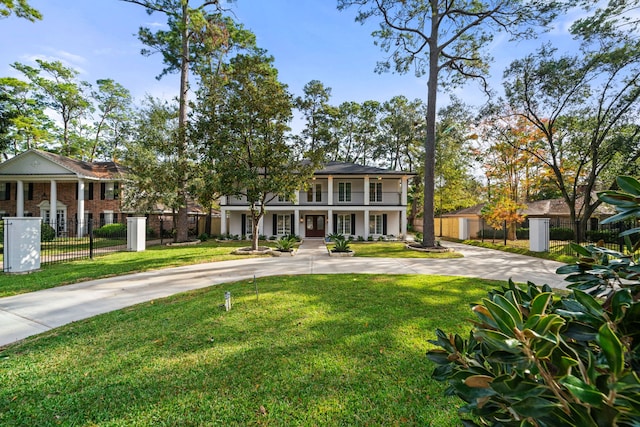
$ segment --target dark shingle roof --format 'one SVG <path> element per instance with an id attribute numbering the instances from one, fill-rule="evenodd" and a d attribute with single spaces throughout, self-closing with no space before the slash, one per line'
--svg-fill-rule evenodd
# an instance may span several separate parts
<path id="1" fill-rule="evenodd" d="M 89 162 L 73 159 L 68 157 L 53 153 L 37 150 L 32 150 L 42 156 L 80 175 L 87 177 L 91 177 L 101 179 L 107 179 L 122 178 L 126 171 L 123 167 L 112 161 L 106 162 Z"/>
<path id="2" fill-rule="evenodd" d="M 332 161 L 325 164 L 323 168 L 315 172 L 315 175 L 415 175 L 415 173 L 411 172 L 398 171 L 369 166 L 360 165 L 352 163 L 344 162 Z"/>

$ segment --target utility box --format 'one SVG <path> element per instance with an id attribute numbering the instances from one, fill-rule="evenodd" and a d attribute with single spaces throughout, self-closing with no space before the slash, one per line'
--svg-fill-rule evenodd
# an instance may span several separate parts
<path id="1" fill-rule="evenodd" d="M 144 251 L 146 248 L 146 217 L 127 217 L 127 251 Z"/>
<path id="2" fill-rule="evenodd" d="M 4 246 L 3 269 L 4 273 L 24 273 L 34 271 L 40 269 L 41 241 L 40 242 L 41 230 L 41 218 L 27 217 L 6 217 L 4 220 Z"/>

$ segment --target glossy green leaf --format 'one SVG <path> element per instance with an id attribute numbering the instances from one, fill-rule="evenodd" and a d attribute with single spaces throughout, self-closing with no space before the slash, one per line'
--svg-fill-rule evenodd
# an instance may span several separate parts
<path id="1" fill-rule="evenodd" d="M 497 304 L 510 314 L 519 329 L 522 329 L 523 320 L 522 315 L 519 306 L 515 300 L 513 292 L 509 291 L 504 296 L 500 295 L 496 295 L 493 300 Z"/>
<path id="2" fill-rule="evenodd" d="M 512 409 L 522 417 L 536 417 L 543 416 L 552 412 L 555 408 L 559 406 L 558 404 L 546 399 L 539 397 L 528 397 L 517 402 L 512 405 Z"/>
<path id="3" fill-rule="evenodd" d="M 601 347 L 609 366 L 613 373 L 615 378 L 619 377 L 624 368 L 624 348 L 621 342 L 612 330 L 609 325 L 605 323 L 600 328 L 598 333 L 597 340 Z"/>
<path id="4" fill-rule="evenodd" d="M 514 330 L 516 326 L 516 321 L 508 311 L 503 308 L 499 305 L 487 299 L 484 299 L 483 302 L 485 306 L 489 311 L 497 324 L 498 328 L 504 333 L 514 338 Z"/>
<path id="5" fill-rule="evenodd" d="M 616 179 L 619 188 L 623 191 L 627 193 L 631 194 L 635 196 L 640 196 L 640 182 L 636 178 L 629 176 L 618 176 Z"/>
<path id="6" fill-rule="evenodd" d="M 530 305 L 530 309 L 529 316 L 536 315 L 541 315 L 545 313 L 549 303 L 552 299 L 552 293 L 541 293 L 536 296 L 533 300 Z"/>
<path id="7" fill-rule="evenodd" d="M 580 379 L 572 375 L 570 375 L 559 381 L 569 390 L 582 401 L 599 408 L 605 400 L 606 396 L 598 390 L 595 386 L 587 384 Z"/>
<path id="8" fill-rule="evenodd" d="M 571 249 L 579 255 L 585 256 L 586 257 L 590 257 L 591 253 L 586 249 L 582 246 L 576 243 L 572 242 L 569 245 Z"/>
<path id="9" fill-rule="evenodd" d="M 600 303 L 597 301 L 590 295 L 584 292 L 579 290 L 575 290 L 574 293 L 576 299 L 579 303 L 583 305 L 586 310 L 592 315 L 596 317 L 604 319 L 602 312 L 604 311 Z"/>

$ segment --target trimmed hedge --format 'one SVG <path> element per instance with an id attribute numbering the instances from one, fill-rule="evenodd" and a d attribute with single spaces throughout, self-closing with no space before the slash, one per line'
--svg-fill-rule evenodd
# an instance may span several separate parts
<path id="1" fill-rule="evenodd" d="M 111 224 L 107 224 L 99 228 L 94 230 L 94 236 L 98 237 L 109 238 L 117 238 L 126 237 L 127 229 L 126 224 L 116 223 Z"/>
<path id="2" fill-rule="evenodd" d="M 575 240 L 575 233 L 573 229 L 565 227 L 550 227 L 549 231 L 550 235 L 550 240 L 567 241 L 571 241 Z"/>

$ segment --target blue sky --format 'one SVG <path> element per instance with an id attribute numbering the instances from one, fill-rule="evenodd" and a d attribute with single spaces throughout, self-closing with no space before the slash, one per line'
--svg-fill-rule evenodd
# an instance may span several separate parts
<path id="1" fill-rule="evenodd" d="M 332 89 L 331 103 L 335 105 L 345 101 L 386 100 L 398 95 L 425 100 L 426 78 L 388 73 L 381 75 L 374 73 L 376 62 L 384 57 L 384 53 L 374 44 L 370 34 L 375 26 L 374 22 L 364 26 L 354 22 L 355 10 L 337 11 L 335 0 L 238 0 L 231 7 L 236 19 L 256 34 L 258 45 L 273 55 L 283 83 L 287 84 L 294 95 L 301 95 L 304 84 L 314 79 L 319 80 Z M 19 76 L 9 65 L 14 62 L 32 64 L 35 58 L 59 60 L 81 72 L 79 78 L 93 84 L 97 79 L 111 78 L 125 86 L 138 101 L 146 94 L 169 99 L 177 94 L 177 76 L 168 76 L 159 81 L 155 78 L 163 68 L 160 55 L 144 57 L 139 53 L 142 46 L 135 36 L 139 27 L 161 25 L 165 19 L 161 14 L 147 15 L 142 7 L 116 0 L 30 0 L 30 4 L 44 14 L 43 20 L 34 23 L 13 17 L 0 21 L 0 76 Z M 538 46 L 541 42 L 510 44 L 500 36 L 491 47 L 495 60 L 492 82 L 499 83 L 502 71 L 511 61 Z M 466 101 L 478 105 L 486 100 L 474 82 L 455 92 Z M 561 21 L 549 36 L 550 40 L 564 47 L 570 38 L 565 30 L 572 16 Z M 446 102 L 447 95 L 443 93 L 442 102 Z"/>

